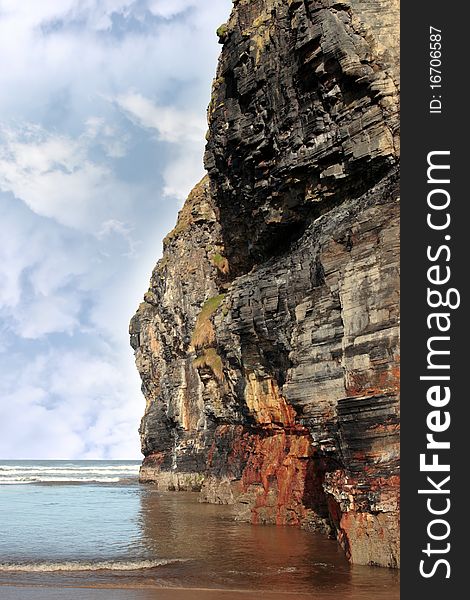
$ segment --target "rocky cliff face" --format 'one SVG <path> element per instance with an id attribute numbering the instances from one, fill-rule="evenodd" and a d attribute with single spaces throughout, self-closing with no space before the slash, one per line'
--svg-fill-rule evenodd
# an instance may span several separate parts
<path id="1" fill-rule="evenodd" d="M 238 518 L 254 522 L 300 525 L 334 534 L 354 563 L 397 566 L 399 558 L 398 505 L 399 498 L 398 191 L 398 0 L 288 0 L 237 0 L 229 21 L 217 31 L 223 46 L 209 111 L 209 130 L 205 161 L 208 175 L 194 188 L 179 216 L 176 227 L 164 240 L 164 255 L 154 270 L 148 292 L 131 323 L 130 334 L 148 405 L 140 428 L 144 458 L 141 481 L 155 482 L 164 489 L 198 489 L 203 501 L 236 504 Z"/>

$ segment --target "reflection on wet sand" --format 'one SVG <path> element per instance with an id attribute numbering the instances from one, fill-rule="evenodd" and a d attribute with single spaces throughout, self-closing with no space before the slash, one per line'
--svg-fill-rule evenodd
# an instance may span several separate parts
<path id="1" fill-rule="evenodd" d="M 144 590 L 138 589 L 127 590 L 109 589 L 73 589 L 69 588 L 57 589 L 45 588 L 47 589 L 8 587 L 2 587 L 2 600 L 62 600 L 66 598 L 72 600 L 220 600 L 305 600 L 309 599 L 332 600 L 338 600 L 338 596 L 313 596 L 309 594 L 248 591 L 250 590 L 241 591 L 201 589 L 181 589 L 173 588 Z"/>
<path id="2" fill-rule="evenodd" d="M 234 522 L 230 506 L 217 506 L 198 503 L 196 493 L 159 493 L 154 487 L 136 485 L 122 489 L 118 496 L 123 506 L 113 508 L 113 516 L 119 511 L 121 519 L 101 542 L 112 555 L 115 543 L 128 560 L 169 561 L 154 568 L 129 570 L 105 569 L 46 572 L 0 572 L 0 597 L 4 600 L 52 600 L 66 598 L 72 600 L 280 600 L 284 598 L 307 598 L 318 600 L 396 600 L 399 596 L 398 573 L 391 570 L 367 567 L 351 567 L 335 542 L 320 535 L 291 527 L 259 526 Z M 131 537 L 123 536 L 118 544 L 117 537 L 121 530 L 132 533 Z M 103 517 L 102 531 L 106 531 L 106 507 L 102 507 Z"/>
<path id="3" fill-rule="evenodd" d="M 146 546 L 153 549 L 153 555 L 182 559 L 186 562 L 159 567 L 158 576 L 160 584 L 174 585 L 183 582 L 185 586 L 266 590 L 284 592 L 333 592 L 343 600 L 380 597 L 385 600 L 398 598 L 398 573 L 385 569 L 366 567 L 351 567 L 335 542 L 320 535 L 290 527 L 258 526 L 234 522 L 230 507 L 195 503 L 193 494 L 160 494 L 150 487 L 141 496 L 141 517 L 142 534 Z M 370 596 L 363 596 L 361 592 L 367 592 Z"/>

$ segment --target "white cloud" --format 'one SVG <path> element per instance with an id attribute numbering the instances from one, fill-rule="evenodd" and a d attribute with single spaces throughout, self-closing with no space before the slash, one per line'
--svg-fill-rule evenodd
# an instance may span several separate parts
<path id="1" fill-rule="evenodd" d="M 227 17 L 231 0 L 63 0 L 0 0 L 0 55 L 6 57 L 0 75 L 0 457 L 137 457 L 140 449 L 137 431 L 144 404 L 128 341 L 127 323 L 145 290 L 163 238 L 175 221 L 178 204 L 201 177 L 206 111 L 218 50 L 215 29 Z"/>
<path id="2" fill-rule="evenodd" d="M 95 143 L 102 147 L 109 158 L 123 158 L 127 154 L 130 137 L 127 133 L 120 131 L 112 125 L 106 123 L 105 119 L 98 117 L 89 117 L 85 123 L 86 129 L 84 133 L 81 137 L 82 141 L 86 140 L 90 143 Z"/>
<path id="3" fill-rule="evenodd" d="M 207 128 L 206 121 L 203 115 L 188 110 L 184 111 L 171 106 L 159 106 L 140 94 L 136 93 L 127 93 L 116 98 L 116 102 L 118 106 L 125 110 L 129 117 L 143 127 L 153 129 L 158 133 L 158 139 L 169 143 L 199 142 L 204 138 L 204 134 Z"/>
<path id="4" fill-rule="evenodd" d="M 105 222 L 95 236 L 69 230 L 52 221 L 40 217 L 11 198 L 0 194 L 0 310 L 0 319 L 5 322 L 8 330 L 23 338 L 34 339 L 53 333 L 73 334 L 92 330 L 94 336 L 120 340 L 121 348 L 128 353 L 127 321 L 136 305 L 141 292 L 135 278 L 143 277 L 136 267 L 137 255 L 140 244 L 133 239 L 131 229 L 122 221 L 112 219 Z"/>
<path id="5" fill-rule="evenodd" d="M 0 236 L 2 240 L 0 247 L 0 316 L 9 331 L 22 338 L 36 339 L 51 333 L 71 333 L 78 328 L 83 296 L 79 284 L 87 271 L 93 254 L 91 247 L 84 246 L 78 237 L 61 230 L 59 226 L 40 218 L 10 197 L 0 195 Z"/>
<path id="6" fill-rule="evenodd" d="M 38 215 L 49 217 L 66 226 L 89 231 L 95 229 L 106 216 L 107 212 L 116 210 L 116 206 L 130 201 L 131 192 L 123 182 L 118 182 L 110 166 L 105 162 L 92 161 L 88 155 L 93 138 L 88 134 L 74 139 L 69 136 L 51 133 L 38 126 L 28 124 L 16 129 L 4 127 L 0 130 L 0 190 L 13 193 L 16 197 L 21 199 Z M 108 204 L 112 199 L 112 207 Z"/>
<path id="7" fill-rule="evenodd" d="M 173 159 L 163 171 L 163 175 L 165 184 L 163 190 L 165 196 L 173 196 L 179 199 L 182 204 L 197 181 L 200 181 L 204 173 L 202 157 L 203 148 L 198 145 L 195 148 L 189 149 L 180 148 Z"/>
<path id="8" fill-rule="evenodd" d="M 38 2 L 34 0 L 23 0 L 19 2 L 15 0 L 0 0 L 0 13 L 5 26 L 12 23 L 17 24 L 18 20 L 22 22 L 25 29 L 33 29 L 45 24 L 62 20 L 67 22 L 80 21 L 85 24 L 87 29 L 98 30 L 108 29 L 111 25 L 111 14 L 116 13 L 127 14 L 129 10 L 136 2 L 132 0 L 49 0 L 45 2 Z"/>
<path id="9" fill-rule="evenodd" d="M 189 8 L 195 7 L 196 3 L 194 0 L 152 0 L 149 4 L 149 9 L 154 15 L 159 16 L 165 18 L 171 18 L 183 12 Z"/>
<path id="10" fill-rule="evenodd" d="M 5 379 L 0 384 L 0 421 L 2 428 L 0 439 L 0 457 L 34 458 L 39 455 L 45 458 L 82 457 L 95 458 L 99 457 L 114 458 L 139 457 L 139 447 L 135 425 L 143 409 L 143 401 L 136 393 L 136 373 L 119 364 L 119 359 L 111 354 L 98 357 L 81 352 L 73 351 L 64 353 L 51 350 L 15 371 L 15 391 L 5 390 Z M 13 412 L 12 405 L 17 408 Z"/>
<path id="11" fill-rule="evenodd" d="M 72 334 L 79 325 L 78 313 L 80 308 L 80 299 L 70 293 L 66 296 L 38 297 L 24 310 L 20 310 L 16 312 L 16 333 L 23 338 L 28 339 L 35 339 L 40 338 L 47 334 L 58 333 L 63 333 Z"/>
<path id="12" fill-rule="evenodd" d="M 203 172 L 202 158 L 205 141 L 205 134 L 207 127 L 206 119 L 204 114 L 181 110 L 172 106 L 160 106 L 140 94 L 132 92 L 116 97 L 115 101 L 120 108 L 125 111 L 128 117 L 140 126 L 155 131 L 159 140 L 173 144 L 175 148 L 171 160 L 163 170 L 164 185 L 163 192 L 166 196 L 176 197 L 179 201 L 184 201 L 194 184 L 201 179 Z"/>

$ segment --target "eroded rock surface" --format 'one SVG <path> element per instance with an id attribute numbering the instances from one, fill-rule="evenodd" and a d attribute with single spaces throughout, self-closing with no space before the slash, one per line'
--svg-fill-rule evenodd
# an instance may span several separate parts
<path id="1" fill-rule="evenodd" d="M 154 269 L 149 290 L 131 323 L 130 334 L 148 406 L 140 428 L 144 458 L 140 478 L 166 489 L 198 489 L 202 501 L 236 504 L 238 518 L 255 522 L 299 525 L 335 535 L 353 562 L 397 567 L 399 558 L 399 469 L 398 210 L 398 1 L 367 0 L 333 1 L 237 0 L 228 23 L 218 30 L 223 46 L 209 111 L 209 132 L 205 160 L 208 176 L 194 188 L 164 244 L 164 256 Z"/>

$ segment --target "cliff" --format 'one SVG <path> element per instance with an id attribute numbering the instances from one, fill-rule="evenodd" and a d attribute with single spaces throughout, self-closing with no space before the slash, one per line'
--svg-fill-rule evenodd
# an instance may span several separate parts
<path id="1" fill-rule="evenodd" d="M 208 113 L 209 127 L 205 163 L 208 174 L 194 189 L 180 213 L 175 228 L 164 241 L 164 253 L 152 275 L 150 287 L 129 328 L 147 404 L 140 431 L 144 458 L 140 480 L 157 483 L 162 489 L 197 489 L 202 501 L 234 504 L 239 519 L 260 523 L 295 524 L 335 535 L 352 562 L 397 567 L 399 559 L 399 371 L 398 36 L 399 0 L 237 0 L 229 21 L 217 30 L 223 46 Z"/>

